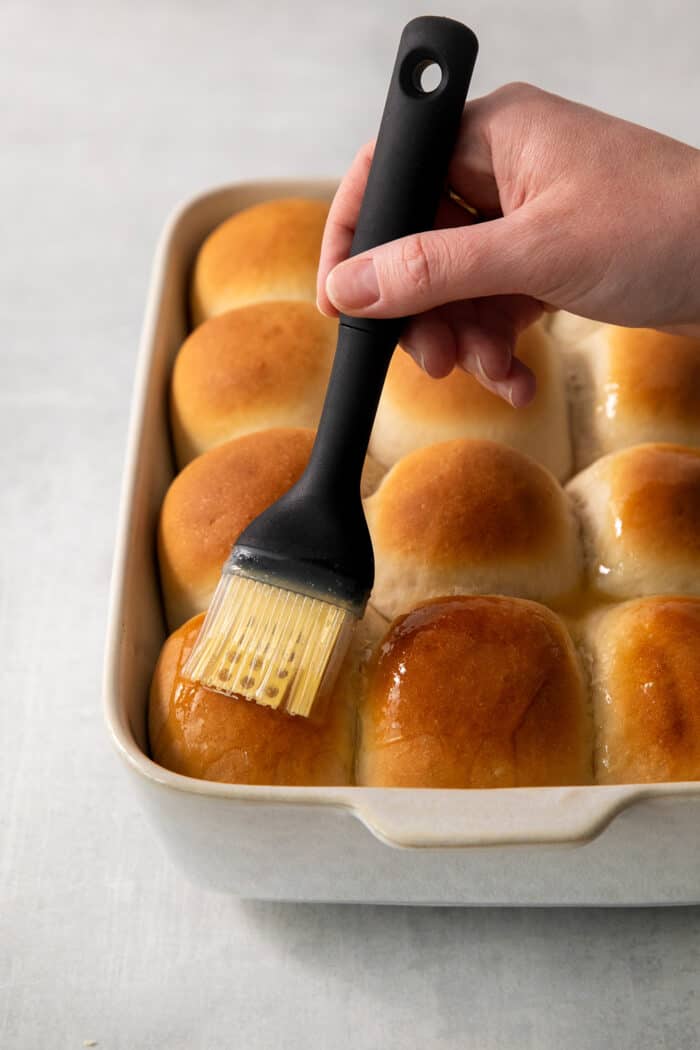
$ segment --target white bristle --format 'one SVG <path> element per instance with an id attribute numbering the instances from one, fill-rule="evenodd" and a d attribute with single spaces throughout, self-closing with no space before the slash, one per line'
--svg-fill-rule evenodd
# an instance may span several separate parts
<path id="1" fill-rule="evenodd" d="M 222 576 L 194 647 L 183 669 L 183 676 L 218 692 L 244 697 L 262 705 L 284 709 L 291 714 L 308 715 L 319 692 L 344 652 L 354 618 L 348 610 L 330 603 L 233 573 Z"/>

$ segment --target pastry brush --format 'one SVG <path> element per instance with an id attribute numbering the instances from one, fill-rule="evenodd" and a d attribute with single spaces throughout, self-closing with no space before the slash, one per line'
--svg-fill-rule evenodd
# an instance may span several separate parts
<path id="1" fill-rule="evenodd" d="M 405 320 L 358 319 L 341 315 L 334 363 L 309 464 L 300 481 L 245 529 L 232 549 L 200 633 L 182 673 L 216 691 L 307 717 L 317 697 L 329 687 L 348 646 L 353 625 L 363 615 L 374 581 L 373 551 L 360 496 L 360 477 L 385 376 Z M 395 239 L 432 228 L 445 182 L 478 49 L 475 34 L 461 23 L 446 18 L 420 17 L 408 23 L 402 34 L 351 249 L 351 256 Z M 440 79 L 433 89 L 422 80 L 429 66 Z"/>

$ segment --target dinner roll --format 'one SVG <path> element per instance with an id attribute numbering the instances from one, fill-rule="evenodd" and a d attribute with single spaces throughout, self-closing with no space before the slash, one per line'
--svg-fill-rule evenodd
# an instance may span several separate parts
<path id="1" fill-rule="evenodd" d="M 451 594 L 500 593 L 532 598 L 551 604 L 567 599 L 580 583 L 581 562 L 576 524 L 565 493 L 546 469 L 518 451 L 495 442 L 459 439 L 421 448 L 398 461 L 364 505 L 375 551 L 376 572 L 372 603 L 389 619 L 434 596 Z"/>
<path id="2" fill-rule="evenodd" d="M 158 554 L 167 621 L 171 630 L 207 607 L 234 542 L 251 521 L 289 489 L 301 476 L 307 464 L 314 438 L 314 430 L 299 428 L 273 428 L 235 438 L 192 460 L 170 485 L 162 505 L 158 533 Z M 363 495 L 372 492 L 382 471 L 368 458 L 363 477 Z"/>
<path id="3" fill-rule="evenodd" d="M 597 781 L 601 783 L 676 781 L 700 779 L 700 600 L 687 597 L 665 596 L 631 601 L 593 615 L 586 624 L 585 638 L 590 654 L 596 737 L 595 765 Z"/>
<path id="4" fill-rule="evenodd" d="M 196 258 L 191 285 L 191 312 L 194 325 L 233 308 L 264 300 L 302 300 L 315 301 L 317 272 L 322 236 L 329 207 L 328 202 L 312 199 L 289 198 L 262 202 L 237 213 L 217 227 L 205 240 Z"/>
<path id="5" fill-rule="evenodd" d="M 226 697 L 183 678 L 181 671 L 203 623 L 203 612 L 180 627 L 165 642 L 152 679 L 149 712 L 149 732 L 152 756 L 157 763 L 175 772 L 202 779 L 236 783 L 278 785 L 337 785 L 350 783 L 352 778 L 357 698 L 362 691 L 368 654 L 385 625 L 371 610 L 355 634 L 330 696 L 319 701 L 310 718 L 295 717 L 239 698 Z"/>
<path id="6" fill-rule="evenodd" d="M 570 481 L 567 488 L 581 521 L 587 570 L 591 586 L 600 593 L 619 599 L 659 593 L 700 593 L 700 450 L 669 444 L 645 444 L 610 454 L 597 461 Z"/>
<path id="7" fill-rule="evenodd" d="M 379 406 L 370 444 L 370 452 L 381 463 L 390 466 L 411 451 L 434 443 L 459 437 L 485 438 L 500 441 L 528 454 L 549 468 L 556 477 L 562 479 L 570 475 L 572 462 L 564 384 L 560 363 L 551 341 L 540 325 L 536 324 L 524 331 L 519 338 L 516 352 L 537 376 L 537 392 L 534 400 L 528 407 L 517 409 L 486 389 L 472 376 L 457 368 L 447 377 L 437 380 L 428 376 L 407 353 L 397 351 L 393 357 Z"/>
<path id="8" fill-rule="evenodd" d="M 575 361 L 574 434 L 576 461 L 579 469 L 606 453 L 636 444 L 651 441 L 668 441 L 694 446 L 700 445 L 700 339 L 666 334 L 648 329 L 633 329 L 609 325 L 599 326 L 579 347 Z"/>
<path id="9" fill-rule="evenodd" d="M 315 427 L 318 423 L 335 350 L 337 322 L 322 316 L 313 304 L 300 301 L 255 303 L 214 317 L 198 327 L 183 344 L 175 361 L 171 391 L 171 421 L 176 453 L 180 467 L 209 448 L 241 434 L 272 427 Z"/>
<path id="10" fill-rule="evenodd" d="M 370 786 L 456 788 L 484 788 L 584 784 L 592 780 L 591 729 L 584 686 L 574 647 L 562 622 L 552 611 L 533 602 L 497 596 L 437 598 L 396 619 L 378 648 L 360 711 L 361 734 L 357 760 L 357 783 Z"/>
<path id="11" fill-rule="evenodd" d="M 194 460 L 175 478 L 167 492 L 161 510 L 158 535 L 159 562 L 168 623 L 172 630 L 207 607 L 233 543 L 252 520 L 290 488 L 301 476 L 309 458 L 314 435 L 311 429 L 285 429 L 277 428 L 246 435 L 212 449 Z"/>

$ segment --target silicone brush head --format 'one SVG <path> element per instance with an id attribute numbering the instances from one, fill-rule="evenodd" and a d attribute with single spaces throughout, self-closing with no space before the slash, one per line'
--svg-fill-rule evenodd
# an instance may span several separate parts
<path id="1" fill-rule="evenodd" d="M 246 698 L 259 704 L 306 717 L 310 714 L 315 701 L 332 682 L 348 647 L 355 620 L 353 612 L 334 604 L 245 576 L 233 571 L 222 576 L 196 643 L 183 670 L 184 676 L 220 693 Z"/>

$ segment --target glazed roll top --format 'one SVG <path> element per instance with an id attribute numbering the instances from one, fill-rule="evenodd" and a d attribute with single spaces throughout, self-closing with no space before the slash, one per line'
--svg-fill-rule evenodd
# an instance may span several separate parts
<path id="1" fill-rule="evenodd" d="M 312 199 L 288 198 L 263 202 L 243 210 L 221 224 L 206 238 L 196 258 L 191 284 L 191 312 L 194 325 L 233 308 L 264 300 L 315 300 L 317 271 L 322 237 L 329 206 L 326 202 Z"/>
<path id="2" fill-rule="evenodd" d="M 664 593 L 700 593 L 700 450 L 669 444 L 645 444 L 613 453 L 597 461 L 569 482 L 567 489 L 573 499 L 581 521 L 589 582 L 597 592 L 617 599 Z"/>
<path id="3" fill-rule="evenodd" d="M 371 454 L 387 467 L 415 449 L 454 438 L 480 438 L 497 440 L 520 450 L 546 466 L 558 479 L 570 476 L 572 463 L 563 375 L 558 356 L 549 337 L 539 324 L 526 329 L 518 339 L 516 354 L 536 373 L 537 391 L 534 401 L 526 408 L 516 409 L 483 387 L 475 378 L 456 368 L 449 376 L 438 380 L 429 377 L 408 354 L 397 351 L 393 357 L 380 403 L 370 445 Z"/>
<path id="4" fill-rule="evenodd" d="M 589 617 L 584 635 L 591 656 L 594 715 L 596 727 L 596 777 L 599 783 L 625 783 L 692 780 L 700 779 L 700 599 L 664 596 L 631 601 Z"/>
<path id="5" fill-rule="evenodd" d="M 372 601 L 382 614 L 392 619 L 427 598 L 451 594 L 499 593 L 531 598 L 553 605 L 568 598 L 579 587 L 582 569 L 577 528 L 567 497 L 550 472 L 523 454 L 496 442 L 461 439 L 425 447 L 403 458 L 387 474 L 365 507 L 375 551 L 376 571 Z"/>
<path id="6" fill-rule="evenodd" d="M 300 301 L 256 303 L 212 318 L 196 328 L 182 346 L 175 361 L 171 391 L 171 420 L 177 458 L 180 467 L 211 447 L 243 434 L 271 427 L 317 427 L 335 350 L 337 323 L 322 316 L 312 303 Z"/>
<path id="7" fill-rule="evenodd" d="M 674 442 L 692 446 L 700 446 L 700 339 L 671 335 L 648 329 L 634 329 L 604 325 L 597 328 L 580 346 L 576 360 L 577 390 L 574 411 L 576 458 L 579 469 L 607 453 L 637 444 L 652 441 Z"/>
<path id="8" fill-rule="evenodd" d="M 177 773 L 201 779 L 244 784 L 288 785 L 343 785 L 352 781 L 357 697 L 362 692 L 366 664 L 372 645 L 385 625 L 371 610 L 356 632 L 331 694 L 318 704 L 311 718 L 294 717 L 237 697 L 226 697 L 184 679 L 181 671 L 202 625 L 204 614 L 197 615 L 173 633 L 164 644 L 152 680 L 149 709 L 149 732 L 152 758 L 161 765 Z"/>
<path id="9" fill-rule="evenodd" d="M 357 783 L 370 786 L 454 788 L 480 788 L 580 784 L 592 782 L 591 726 L 582 674 L 572 642 L 561 620 L 547 608 L 532 602 L 497 596 L 440 598 L 422 605 L 395 621 L 380 646 L 370 672 L 366 695 L 361 706 L 361 733 L 357 762 Z"/>

